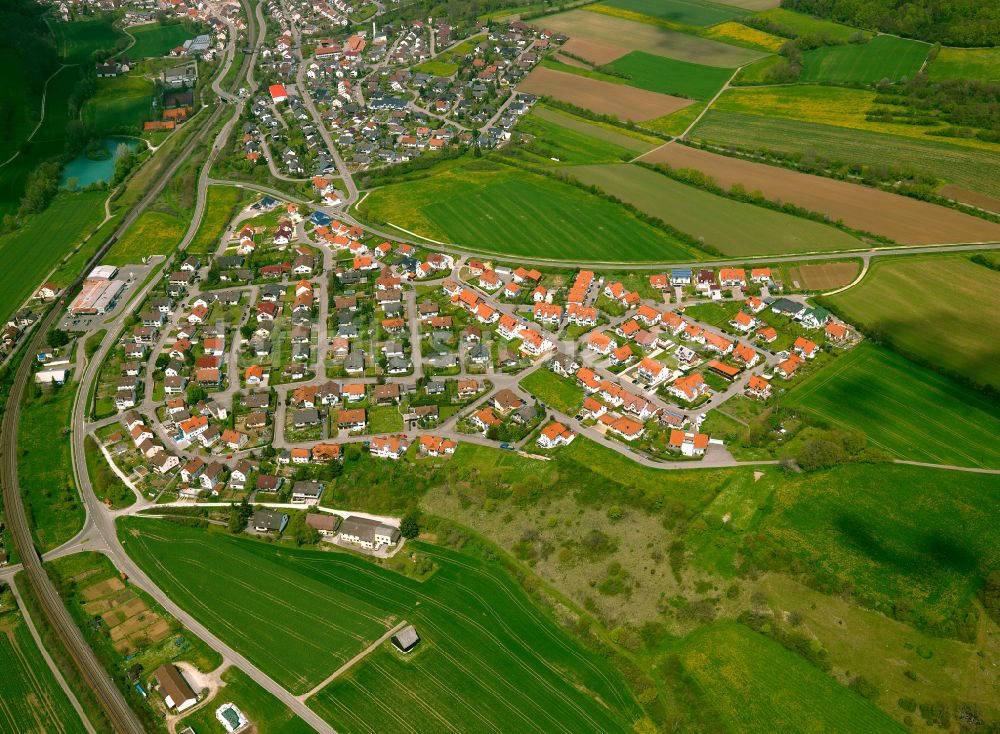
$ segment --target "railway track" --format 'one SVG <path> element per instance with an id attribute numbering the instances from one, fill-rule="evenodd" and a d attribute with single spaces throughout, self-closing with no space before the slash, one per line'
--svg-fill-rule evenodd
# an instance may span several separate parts
<path id="1" fill-rule="evenodd" d="M 15 373 L 0 432 L 0 480 L 7 523 L 14 545 L 46 618 L 86 683 L 93 691 L 115 730 L 124 734 L 144 734 L 144 727 L 77 627 L 45 570 L 35 547 L 26 514 L 17 474 L 17 434 L 23 397 L 32 373 L 32 360 L 23 357 Z M 192 137 L 153 187 L 125 217 L 115 231 L 87 263 L 82 271 L 65 291 L 67 295 L 76 291 L 86 274 L 99 263 L 113 244 L 151 203 L 157 199 L 167 184 L 216 124 L 227 107 L 220 104 Z M 24 353 L 29 355 L 44 345 L 46 332 L 57 322 L 65 303 L 65 298 L 52 306 L 40 322 Z M 253 61 L 253 55 L 246 55 L 242 62 L 238 78 L 245 77 Z M 250 34 L 254 33 L 255 20 L 248 2 L 244 2 Z M 87 398 L 78 393 L 76 400 Z"/>

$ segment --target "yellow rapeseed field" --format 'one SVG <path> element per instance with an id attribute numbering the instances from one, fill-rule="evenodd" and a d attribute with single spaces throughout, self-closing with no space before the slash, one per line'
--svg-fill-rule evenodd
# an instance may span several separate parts
<path id="1" fill-rule="evenodd" d="M 749 27 L 737 22 L 731 21 L 708 27 L 706 37 L 721 41 L 734 41 L 753 45 L 772 52 L 777 52 L 787 40 L 783 38 Z"/>

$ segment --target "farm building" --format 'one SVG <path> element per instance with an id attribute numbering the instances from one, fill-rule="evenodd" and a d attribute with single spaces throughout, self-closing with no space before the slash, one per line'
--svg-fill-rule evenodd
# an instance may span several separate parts
<path id="1" fill-rule="evenodd" d="M 391 637 L 392 644 L 399 650 L 405 654 L 412 650 L 420 640 L 419 636 L 413 625 L 409 625 Z"/>
<path id="2" fill-rule="evenodd" d="M 180 712 L 185 710 L 197 702 L 197 697 L 184 678 L 181 672 L 172 663 L 167 663 L 160 666 L 154 673 L 158 688 L 168 708 Z"/>
<path id="3" fill-rule="evenodd" d="M 356 516 L 349 516 L 343 522 L 340 529 L 340 537 L 345 541 L 369 549 L 377 549 L 383 545 L 395 545 L 399 540 L 400 534 L 398 529 L 373 519 Z"/>
<path id="4" fill-rule="evenodd" d="M 246 717 L 235 704 L 229 702 L 219 707 L 215 712 L 216 719 L 220 722 L 227 732 L 231 733 L 245 728 L 250 723 Z"/>

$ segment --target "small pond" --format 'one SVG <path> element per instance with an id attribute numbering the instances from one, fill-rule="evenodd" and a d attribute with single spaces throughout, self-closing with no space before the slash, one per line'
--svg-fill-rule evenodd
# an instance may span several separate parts
<path id="1" fill-rule="evenodd" d="M 82 152 L 64 166 L 60 186 L 65 188 L 70 178 L 77 178 L 77 188 L 81 189 L 97 182 L 106 182 L 110 181 L 114 173 L 117 156 L 118 146 L 123 144 L 133 151 L 138 148 L 140 141 L 133 138 L 117 137 L 108 137 L 101 140 L 100 144 L 106 152 L 106 156 L 99 158 L 90 157 L 86 151 Z"/>

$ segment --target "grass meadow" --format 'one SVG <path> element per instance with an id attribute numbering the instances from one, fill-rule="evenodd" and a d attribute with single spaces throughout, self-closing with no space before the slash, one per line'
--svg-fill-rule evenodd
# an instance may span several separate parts
<path id="1" fill-rule="evenodd" d="M 544 403 L 559 411 L 572 416 L 576 414 L 582 404 L 584 395 L 583 391 L 574 380 L 561 377 L 547 369 L 537 369 L 519 382 L 520 386 L 531 393 Z"/>
<path id="2" fill-rule="evenodd" d="M 620 148 L 624 148 L 634 153 L 640 153 L 645 152 L 661 144 L 661 139 L 641 133 L 582 118 L 547 106 L 543 104 L 538 104 L 531 110 L 531 117 L 553 123 L 564 129 L 584 134 L 588 137 L 609 143 Z"/>
<path id="3" fill-rule="evenodd" d="M 452 77 L 458 70 L 458 65 L 453 63 L 431 60 L 422 63 L 414 67 L 414 71 L 423 73 L 439 77 Z"/>
<path id="4" fill-rule="evenodd" d="M 44 732 L 54 734 L 83 734 L 86 730 L 61 687 L 43 658 L 20 613 L 13 609 L 0 616 L 0 670 L 4 671 L 0 679 L 0 734 L 20 734 L 24 732 Z"/>
<path id="5" fill-rule="evenodd" d="M 1000 81 L 1000 47 L 990 48 L 941 48 L 936 58 L 928 66 L 928 77 L 932 80 L 962 78 L 990 82 Z"/>
<path id="6" fill-rule="evenodd" d="M 875 108 L 875 92 L 867 89 L 796 84 L 795 85 L 730 89 L 721 95 L 713 107 L 713 111 L 731 112 L 830 125 L 869 132 L 886 133 L 927 141 L 930 131 L 939 130 L 940 126 L 867 121 L 867 112 Z M 972 138 L 947 138 L 948 142 L 958 146 L 1000 152 L 1000 145 Z M 930 141 L 937 142 L 940 138 L 930 137 Z"/>
<path id="7" fill-rule="evenodd" d="M 1000 432 L 1000 403 L 886 349 L 870 344 L 862 344 L 827 367 L 802 380 L 783 397 L 784 404 L 805 410 L 831 425 L 860 430 L 874 444 L 900 459 L 972 467 L 1000 469 L 1000 446 L 996 439 Z"/>
<path id="8" fill-rule="evenodd" d="M 629 75 L 628 83 L 633 86 L 661 93 L 687 97 L 699 100 L 709 100 L 724 85 L 731 75 L 731 70 L 682 61 L 640 51 L 633 51 L 612 62 L 609 66 L 616 71 Z"/>
<path id="9" fill-rule="evenodd" d="M 411 541 L 407 546 L 433 560 L 437 572 L 423 583 L 377 566 L 359 556 L 341 552 L 298 551 L 174 524 L 130 517 L 121 527 L 130 553 L 172 597 L 282 683 L 299 692 L 309 689 L 402 618 L 416 626 L 423 641 L 406 659 L 387 659 L 388 649 L 374 654 L 311 698 L 308 703 L 340 731 L 368 730 L 376 720 L 380 729 L 471 731 L 626 731 L 642 714 L 623 681 L 605 660 L 588 652 L 540 613 L 505 572 L 460 553 Z M 246 626 L 254 627 L 255 635 L 245 635 Z"/>
<path id="10" fill-rule="evenodd" d="M 830 593 L 849 588 L 856 602 L 894 618 L 943 636 L 955 636 L 961 619 L 969 612 L 986 575 L 1000 563 L 1000 539 L 996 522 L 998 477 L 903 465 L 855 465 L 839 467 L 809 475 L 787 475 L 769 499 L 769 512 L 760 522 L 751 550 L 754 562 L 769 565 L 766 555 L 778 560 L 779 571 L 795 558 L 799 569 L 816 589 Z"/>
<path id="11" fill-rule="evenodd" d="M 849 44 L 834 46 L 824 46 L 804 53 L 800 82 L 873 84 L 883 80 L 898 81 L 903 78 L 912 79 L 920 69 L 931 45 L 921 42 L 889 36 L 878 36 L 863 44 Z"/>
<path id="12" fill-rule="evenodd" d="M 817 156 L 850 165 L 907 167 L 919 172 L 926 172 L 948 182 L 988 195 L 1000 197 L 1000 181 L 994 174 L 996 167 L 996 154 L 952 144 L 930 138 L 920 139 L 804 121 L 763 117 L 758 115 L 712 109 L 702 119 L 691 134 L 692 138 L 724 146 L 733 145 L 742 148 Z"/>
<path id="13" fill-rule="evenodd" d="M 214 253 L 222 238 L 230 221 L 241 209 L 244 204 L 249 200 L 249 196 L 244 189 L 230 186 L 210 186 L 207 193 L 206 208 L 198 230 L 187 249 L 190 254 L 210 254 Z"/>
<path id="14" fill-rule="evenodd" d="M 518 132 L 532 136 L 532 152 L 540 157 L 539 162 L 549 164 L 554 157 L 564 164 L 619 162 L 633 158 L 636 154 L 635 150 L 565 127 L 548 117 L 533 112 L 521 119 L 517 127 Z"/>
<path id="15" fill-rule="evenodd" d="M 49 80 L 46 101 L 45 118 L 31 142 L 23 146 L 18 157 L 0 169 L 0 215 L 15 212 L 20 204 L 29 174 L 42 163 L 63 153 L 65 145 L 65 129 L 69 119 L 67 102 L 74 86 L 79 78 L 79 70 L 75 67 L 65 67 Z"/>
<path id="16" fill-rule="evenodd" d="M 0 163 L 5 161 L 18 150 L 20 146 L 35 127 L 37 117 L 40 111 L 40 95 L 36 95 L 29 89 L 23 76 L 17 73 L 11 73 L 21 68 L 21 60 L 14 48 L 2 48 L 0 52 L 0 68 L 9 71 L 7 81 L 0 89 Z"/>
<path id="17" fill-rule="evenodd" d="M 757 14 L 757 17 L 766 19 L 782 27 L 797 36 L 810 35 L 823 35 L 845 44 L 856 33 L 857 29 L 838 23 L 814 17 L 807 14 L 785 9 L 780 7 L 766 10 Z"/>
<path id="18" fill-rule="evenodd" d="M 189 224 L 178 216 L 161 211 L 151 209 L 142 213 L 120 239 L 112 245 L 102 261 L 104 264 L 121 265 L 140 262 L 150 255 L 167 255 L 178 246 Z"/>
<path id="19" fill-rule="evenodd" d="M 704 239 L 705 243 L 728 255 L 737 256 L 778 254 L 819 250 L 838 250 L 860 247 L 860 242 L 851 235 L 826 224 L 728 199 L 679 182 L 656 172 L 635 165 L 623 164 L 579 167 L 573 168 L 573 175 L 587 184 L 592 184 L 691 235 Z"/>
<path id="20" fill-rule="evenodd" d="M 85 513 L 71 475 L 70 460 L 70 445 L 63 432 L 68 424 L 75 388 L 75 383 L 69 383 L 63 387 L 46 391 L 28 400 L 23 406 L 18 431 L 18 479 L 25 502 L 25 509 L 39 548 L 43 552 L 53 549 L 71 538 L 82 527 Z"/>
<path id="21" fill-rule="evenodd" d="M 741 9 L 702 0 L 605 0 L 602 4 L 681 24 L 699 26 L 709 26 L 732 20 L 742 15 Z"/>
<path id="22" fill-rule="evenodd" d="M 154 23 L 150 24 L 130 27 L 127 31 L 134 36 L 136 40 L 129 50 L 128 55 L 134 58 L 162 57 L 168 54 L 170 50 L 180 45 L 193 36 L 180 23 L 164 24 Z"/>
<path id="23" fill-rule="evenodd" d="M 721 718 L 733 731 L 751 733 L 794 732 L 805 734 L 832 732 L 901 733 L 907 731 L 870 702 L 781 645 L 738 623 L 726 622 L 706 626 L 683 641 L 679 655 L 684 668 L 710 700 Z"/>
<path id="24" fill-rule="evenodd" d="M 1000 272 L 976 264 L 963 254 L 896 259 L 875 263 L 864 279 L 855 287 L 831 297 L 830 301 L 849 322 L 878 330 L 902 351 L 961 375 L 973 382 L 1000 388 L 1000 365 L 997 360 L 997 343 L 995 337 L 1000 331 L 1000 315 L 996 307 L 996 294 L 1000 286 Z"/>
<path id="25" fill-rule="evenodd" d="M 100 19 L 66 22 L 54 22 L 50 24 L 56 43 L 56 49 L 63 61 L 68 64 L 86 64 L 92 62 L 92 53 L 97 50 L 113 49 L 119 41 L 127 40 L 126 36 L 109 21 Z"/>
<path id="26" fill-rule="evenodd" d="M 142 76 L 121 76 L 113 78 L 97 79 L 97 93 L 85 102 L 81 113 L 81 117 L 89 132 L 97 137 L 113 133 L 136 133 L 142 130 L 143 122 L 152 119 L 152 106 L 154 91 L 154 84 Z"/>
<path id="27" fill-rule="evenodd" d="M 672 237 L 632 216 L 616 204 L 596 197 L 574 186 L 489 161 L 438 170 L 430 177 L 376 189 L 360 203 L 359 212 L 371 221 L 385 222 L 432 239 L 445 240 L 483 251 L 551 259 L 605 259 L 612 257 L 617 261 L 645 261 L 691 259 L 694 254 Z"/>
<path id="28" fill-rule="evenodd" d="M 10 313 L 31 294 L 65 255 L 103 219 L 104 191 L 59 194 L 50 206 L 43 214 L 32 217 L 22 229 L 0 236 L 0 262 L 3 266 L 7 285 L 0 293 L 0 313 Z"/>

